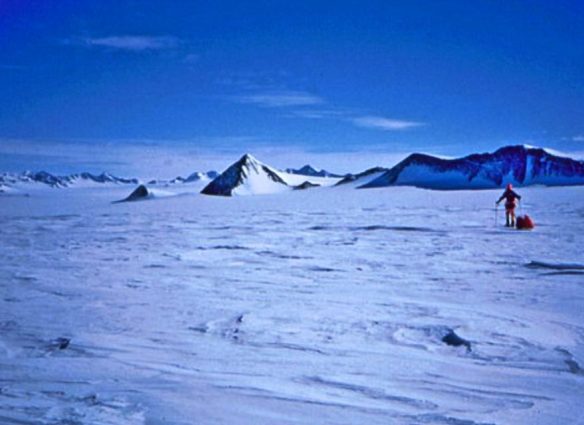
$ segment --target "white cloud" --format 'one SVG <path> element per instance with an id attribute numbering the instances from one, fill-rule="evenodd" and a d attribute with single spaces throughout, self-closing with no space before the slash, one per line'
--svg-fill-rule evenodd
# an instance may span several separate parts
<path id="1" fill-rule="evenodd" d="M 239 103 L 250 104 L 265 108 L 277 108 L 286 110 L 286 116 L 310 119 L 335 119 L 351 123 L 359 127 L 387 131 L 405 130 L 426 125 L 425 123 L 414 121 L 394 119 L 371 115 L 362 115 L 357 111 L 332 105 L 323 98 L 307 92 L 284 90 L 273 90 L 233 96 L 228 99 Z"/>
<path id="2" fill-rule="evenodd" d="M 155 36 L 133 35 L 119 35 L 115 36 L 112 36 L 96 38 L 85 38 L 83 41 L 83 45 L 91 47 L 100 47 L 139 52 L 139 51 L 154 50 L 167 50 L 176 48 L 181 42 L 178 38 L 170 36 Z"/>
<path id="3" fill-rule="evenodd" d="M 318 105 L 324 103 L 324 99 L 306 92 L 286 91 L 280 91 L 239 96 L 234 99 L 238 102 L 257 105 L 257 106 L 269 108 L 276 108 L 302 106 Z"/>
<path id="4" fill-rule="evenodd" d="M 84 171 L 98 173 L 105 171 L 123 177 L 137 177 L 147 181 L 153 178 L 172 178 L 179 175 L 186 176 L 195 171 L 224 170 L 246 152 L 252 153 L 263 161 L 278 168 L 299 167 L 308 163 L 318 168 L 323 168 L 336 173 L 359 172 L 374 166 L 392 166 L 407 155 L 409 149 L 383 146 L 373 146 L 365 150 L 361 147 L 345 148 L 338 151 L 315 151 L 296 142 L 283 140 L 275 141 L 246 136 L 227 136 L 186 140 L 45 140 L 0 139 L 0 171 L 44 170 L 56 174 L 65 174 Z"/>
<path id="5" fill-rule="evenodd" d="M 390 131 L 403 130 L 421 126 L 425 125 L 424 123 L 413 121 L 400 120 L 376 116 L 362 116 L 349 119 L 352 123 L 360 127 L 384 130 L 385 131 Z"/>
<path id="6" fill-rule="evenodd" d="M 314 119 L 337 118 L 344 117 L 350 114 L 350 112 L 338 109 L 301 109 L 290 112 L 290 116 L 295 117 Z"/>
<path id="7" fill-rule="evenodd" d="M 222 137 L 198 137 L 191 139 L 50 139 L 12 139 L 0 138 L 0 173 L 4 171 L 43 170 L 57 174 L 65 174 L 86 171 L 97 173 L 104 171 L 123 177 L 137 177 L 146 180 L 154 178 L 172 178 L 179 175 L 186 176 L 195 171 L 206 171 L 211 170 L 222 171 L 246 152 L 258 154 L 273 152 L 272 140 L 259 139 L 252 136 L 224 136 Z"/>
<path id="8" fill-rule="evenodd" d="M 572 140 L 576 142 L 584 142 L 584 135 L 577 135 L 573 137 L 572 136 Z"/>

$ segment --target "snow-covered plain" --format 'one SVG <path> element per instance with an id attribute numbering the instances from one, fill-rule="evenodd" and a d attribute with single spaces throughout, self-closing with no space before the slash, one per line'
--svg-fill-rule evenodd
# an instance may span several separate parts
<path id="1" fill-rule="evenodd" d="M 0 194 L 0 424 L 14 424 L 564 424 L 584 424 L 584 187 L 523 189 L 524 209 L 538 224 L 534 232 L 508 230 L 495 223 L 494 203 L 501 191 L 440 192 L 402 187 L 360 190 L 349 187 L 319 188 L 276 195 L 224 198 L 189 193 L 132 203 L 110 204 L 129 195 L 128 187 L 36 190 L 29 197 Z M 441 342 L 449 328 L 472 343 L 471 351 Z"/>

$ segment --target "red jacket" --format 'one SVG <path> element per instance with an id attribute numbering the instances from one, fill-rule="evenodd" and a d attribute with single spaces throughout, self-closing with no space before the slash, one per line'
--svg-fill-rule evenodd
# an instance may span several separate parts
<path id="1" fill-rule="evenodd" d="M 506 200 L 505 205 L 506 208 L 514 208 L 516 204 L 516 200 L 520 200 L 521 196 L 516 193 L 512 190 L 507 189 L 499 199 L 497 202 L 497 204 L 501 202 L 504 198 Z"/>

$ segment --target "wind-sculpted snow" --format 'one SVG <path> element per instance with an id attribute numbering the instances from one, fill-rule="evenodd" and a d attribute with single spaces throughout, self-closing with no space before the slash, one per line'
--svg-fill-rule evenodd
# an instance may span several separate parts
<path id="1" fill-rule="evenodd" d="M 342 185 L 332 190 L 312 189 L 271 196 L 224 199 L 193 194 L 143 202 L 110 204 L 128 195 L 128 188 L 38 192 L 35 197 L 3 197 L 0 219 L 0 424 L 337 424 L 544 425 L 578 423 L 584 389 L 584 288 L 582 270 L 584 187 L 522 189 L 523 207 L 539 224 L 531 233 L 496 227 L 493 205 L 501 191 L 441 192 L 399 187 L 381 191 L 356 191 Z"/>

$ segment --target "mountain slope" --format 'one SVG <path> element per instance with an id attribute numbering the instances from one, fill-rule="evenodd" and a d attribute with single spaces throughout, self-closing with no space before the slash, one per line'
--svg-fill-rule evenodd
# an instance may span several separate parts
<path id="1" fill-rule="evenodd" d="M 368 188 L 402 185 L 416 186 L 423 188 L 448 190 L 465 189 L 484 189 L 501 187 L 508 183 L 512 183 L 518 186 L 539 185 L 555 186 L 564 185 L 584 185 L 584 162 L 551 154 L 543 149 L 519 145 L 503 147 L 493 153 L 473 154 L 459 159 L 444 159 L 419 153 L 411 155 L 376 179 L 359 187 Z"/>
<path id="2" fill-rule="evenodd" d="M 335 186 L 349 186 L 354 187 L 363 185 L 368 183 L 376 179 L 385 173 L 389 169 L 381 167 L 375 167 L 367 170 L 363 172 L 356 174 L 350 174 L 346 176 L 335 184 Z"/>
<path id="3" fill-rule="evenodd" d="M 279 192 L 290 189 L 288 185 L 276 170 L 262 163 L 249 154 L 246 154 L 216 178 L 203 189 L 201 193 L 209 195 L 227 196 L 238 195 L 266 194 Z"/>

